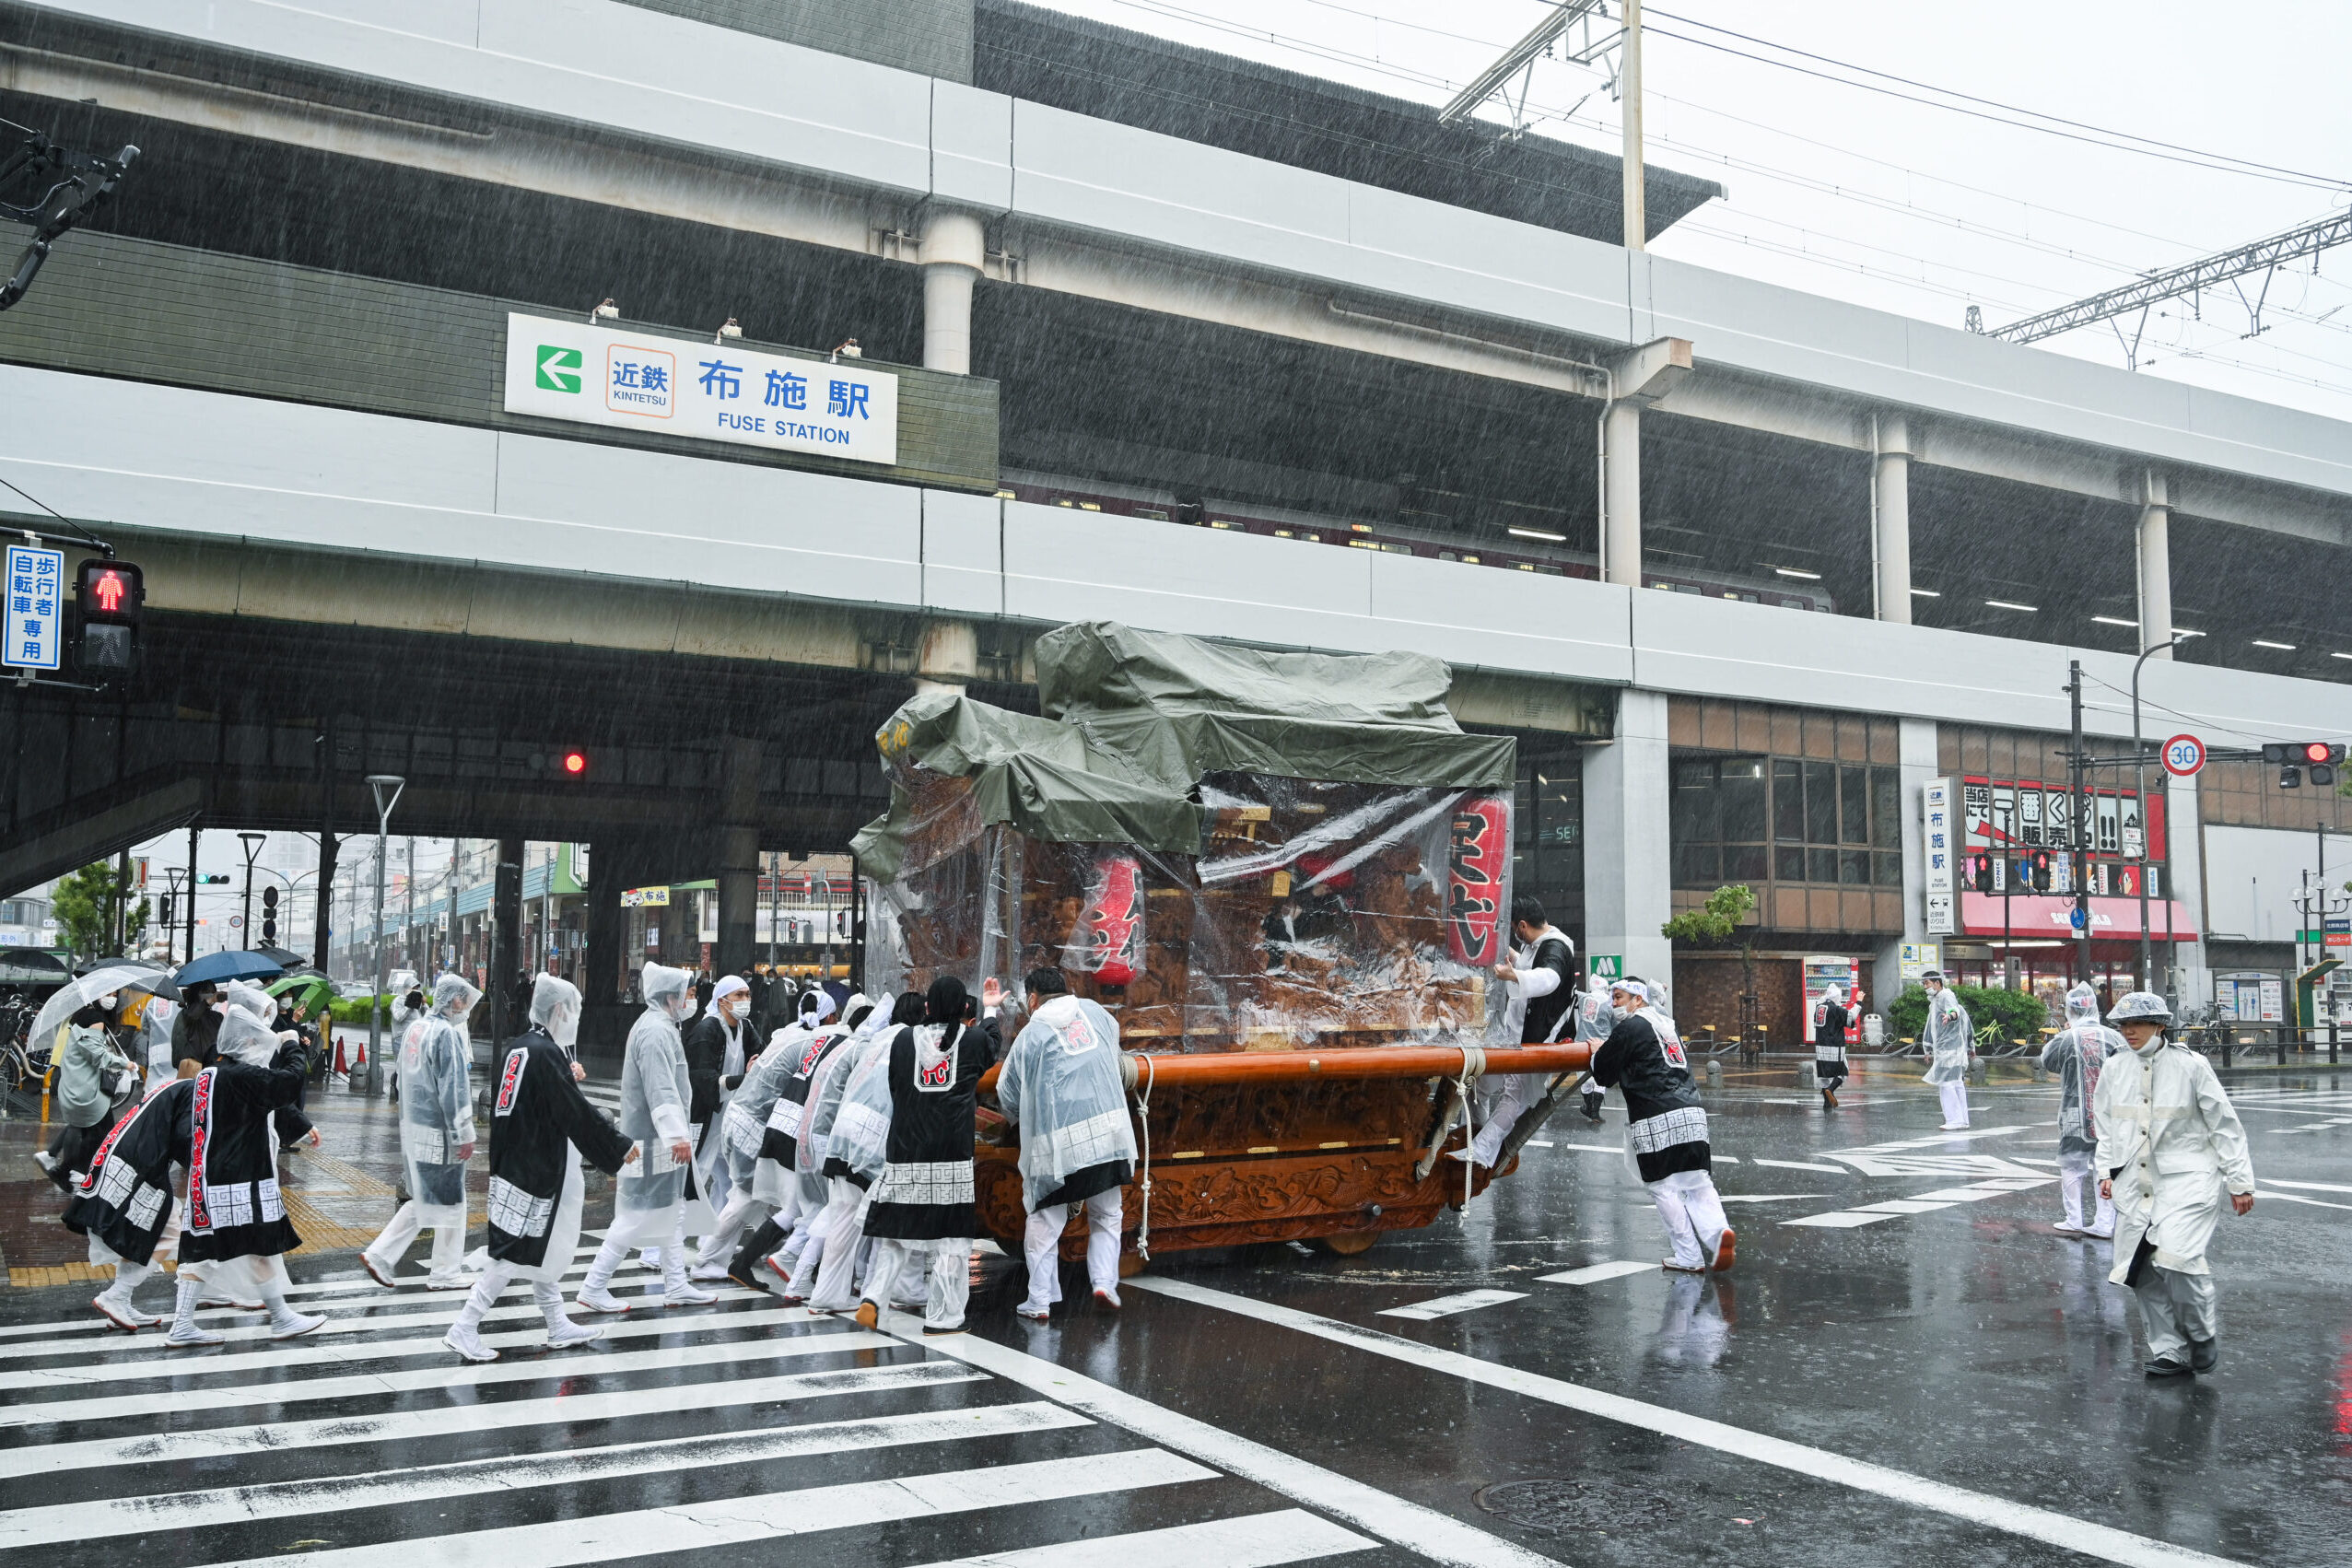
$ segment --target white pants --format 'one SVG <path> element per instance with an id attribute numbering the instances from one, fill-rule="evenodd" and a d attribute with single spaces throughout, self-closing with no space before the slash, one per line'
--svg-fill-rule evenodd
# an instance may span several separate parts
<path id="1" fill-rule="evenodd" d="M 746 1231 L 756 1228 L 769 1214 L 769 1206 L 753 1197 L 748 1183 L 734 1188 L 710 1234 L 706 1235 L 695 1261 L 696 1268 L 707 1268 L 729 1262 Z M 789 1216 L 778 1215 L 778 1223 L 789 1223 Z"/>
<path id="2" fill-rule="evenodd" d="M 1027 1218 L 1024 1237 L 1024 1252 L 1028 1272 L 1028 1288 L 1023 1309 L 1043 1314 L 1062 1298 L 1059 1275 L 1059 1244 L 1070 1216 L 1070 1204 L 1056 1204 L 1040 1209 Z M 1084 1199 L 1088 1235 L 1086 1258 L 1090 1287 L 1117 1300 L 1117 1270 L 1123 1208 L 1121 1189 L 1115 1188 Z"/>
<path id="3" fill-rule="evenodd" d="M 396 1271 L 399 1263 L 422 1229 L 419 1206 L 414 1199 L 404 1203 L 379 1236 L 365 1249 L 367 1256 L 375 1260 L 388 1274 Z M 427 1279 L 434 1282 L 454 1282 L 460 1278 L 466 1227 L 462 1224 L 436 1226 Z"/>
<path id="4" fill-rule="evenodd" d="M 271 1286 L 281 1291 L 292 1281 L 279 1255 L 248 1256 L 226 1259 L 184 1261 L 179 1266 L 175 1277 L 181 1282 L 195 1281 L 219 1293 L 263 1295 Z"/>
<path id="5" fill-rule="evenodd" d="M 1673 1263 L 1684 1269 L 1705 1269 L 1713 1263 L 1729 1223 L 1709 1173 L 1703 1171 L 1678 1172 L 1644 1185 L 1659 1212 L 1673 1248 Z"/>
<path id="6" fill-rule="evenodd" d="M 878 1237 L 861 1296 L 882 1306 L 890 1305 L 901 1271 L 909 1266 L 920 1270 L 928 1264 L 929 1284 L 923 1311 L 926 1328 L 951 1329 L 963 1327 L 969 1289 L 970 1239 L 966 1237 L 913 1240 Z"/>
<path id="7" fill-rule="evenodd" d="M 852 1304 L 857 1260 L 862 1245 L 866 1191 L 846 1178 L 830 1178 L 828 1206 L 821 1222 L 825 1227 L 821 1247 L 813 1237 L 803 1250 L 787 1293 L 802 1297 L 812 1308 L 838 1311 Z"/>
<path id="8" fill-rule="evenodd" d="M 1967 1094 L 1967 1086 L 1965 1081 L 1951 1081 L 1938 1085 L 1946 1127 L 1964 1128 L 1970 1125 L 1970 1113 Z"/>
<path id="9" fill-rule="evenodd" d="M 2100 1238 L 2112 1237 L 2116 1215 L 2112 1199 L 2099 1194 L 2091 1150 L 2068 1151 L 2062 1149 L 2058 1153 L 2059 1194 L 2066 1223 Z M 2086 1222 L 2087 1197 L 2095 1202 L 2095 1220 Z"/>
<path id="10" fill-rule="evenodd" d="M 687 1257 L 685 1241 L 685 1213 L 682 1206 L 673 1211 L 672 1239 L 664 1246 L 640 1247 L 642 1255 L 661 1272 L 646 1289 L 648 1299 L 659 1299 L 687 1287 Z M 609 1232 L 581 1281 L 579 1293 L 603 1292 L 631 1249 L 627 1241 L 614 1241 Z"/>
<path id="11" fill-rule="evenodd" d="M 493 1258 L 487 1263 L 462 1307 L 458 1321 L 466 1328 L 477 1327 L 500 1296 L 517 1276 L 521 1266 L 509 1261 Z M 551 1335 L 570 1327 L 559 1286 L 552 1281 L 532 1281 L 532 1293 Z"/>
<path id="12" fill-rule="evenodd" d="M 1486 1122 L 1480 1127 L 1472 1144 L 1472 1157 L 1478 1164 L 1492 1166 L 1519 1116 L 1540 1095 L 1540 1074 L 1512 1074 L 1499 1078 L 1501 1093 L 1488 1107 Z"/>
<path id="13" fill-rule="evenodd" d="M 772 1256 L 789 1270 L 797 1264 L 813 1235 L 822 1235 L 819 1226 L 830 1201 L 829 1186 L 821 1174 L 794 1172 L 787 1183 L 793 1194 L 793 1209 L 790 1235 Z"/>
<path id="14" fill-rule="evenodd" d="M 2179 1272 L 2160 1268 L 2151 1259 L 2142 1271 L 2139 1282 L 2133 1287 L 2139 1305 L 2142 1323 L 2150 1359 L 2185 1360 L 2188 1341 L 2213 1340 L 2217 1328 L 2217 1294 L 2213 1275 Z"/>

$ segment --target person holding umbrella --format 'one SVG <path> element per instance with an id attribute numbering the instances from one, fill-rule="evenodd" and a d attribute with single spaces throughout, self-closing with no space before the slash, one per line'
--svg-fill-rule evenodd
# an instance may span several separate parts
<path id="1" fill-rule="evenodd" d="M 57 1077 L 57 1106 L 63 1125 L 48 1149 L 35 1153 L 34 1160 L 60 1190 L 70 1191 L 72 1179 L 84 1171 L 112 1124 L 112 1101 L 132 1064 L 114 1041 L 106 1024 L 121 1002 L 119 997 L 111 993 L 96 999 L 71 1014 Z"/>

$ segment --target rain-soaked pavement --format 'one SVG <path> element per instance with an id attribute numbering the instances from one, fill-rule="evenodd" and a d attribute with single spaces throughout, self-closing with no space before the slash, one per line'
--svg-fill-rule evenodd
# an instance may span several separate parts
<path id="1" fill-rule="evenodd" d="M 1972 1134 L 1948 1136 L 1916 1072 L 1864 1076 L 1833 1114 L 1781 1073 L 1732 1074 L 1710 1094 L 1721 1188 L 1740 1235 L 1736 1271 L 1710 1281 L 1663 1275 L 1655 1211 L 1622 1174 L 1615 1108 L 1604 1129 L 1565 1113 L 1488 1201 L 1351 1258 L 1286 1246 L 1164 1257 L 1111 1315 L 1079 1300 L 1046 1328 L 1015 1318 L 1019 1267 L 994 1254 L 977 1259 L 970 1335 L 927 1340 L 904 1317 L 877 1335 L 731 1290 L 709 1308 L 634 1312 L 582 1351 L 544 1353 L 525 1296 L 485 1327 L 506 1359 L 465 1367 L 438 1344 L 457 1297 L 369 1286 L 352 1252 L 391 1212 L 391 1118 L 336 1088 L 313 1098 L 327 1149 L 288 1160 L 290 1200 L 310 1244 L 289 1267 L 329 1331 L 277 1347 L 260 1335 L 180 1355 L 97 1326 L 53 1194 L 27 1161 L 33 1128 L 0 1122 L 0 1553 L 43 1562 L 563 1563 L 695 1553 L 697 1562 L 1149 1568 L 1295 1562 L 2019 1565 L 2088 1562 L 2343 1564 L 2352 1504 L 2352 1071 L 2231 1074 L 2263 1188 L 2251 1217 L 2224 1220 L 2214 1251 L 2223 1303 L 2220 1369 L 2191 1383 L 2145 1382 L 2129 1293 L 2105 1282 L 2107 1246 L 2055 1235 L 2054 1091 L 2016 1081 L 1976 1091 Z M 256 1329 L 261 1319 L 224 1312 L 214 1327 Z"/>

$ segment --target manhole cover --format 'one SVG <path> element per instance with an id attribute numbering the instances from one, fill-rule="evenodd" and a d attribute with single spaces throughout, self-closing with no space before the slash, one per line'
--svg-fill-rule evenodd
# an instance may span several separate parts
<path id="1" fill-rule="evenodd" d="M 1474 1497 L 1480 1509 L 1529 1528 L 1558 1534 L 1590 1530 L 1622 1534 L 1667 1518 L 1671 1509 L 1670 1500 L 1622 1483 L 1553 1478 L 1494 1483 L 1480 1490 Z"/>

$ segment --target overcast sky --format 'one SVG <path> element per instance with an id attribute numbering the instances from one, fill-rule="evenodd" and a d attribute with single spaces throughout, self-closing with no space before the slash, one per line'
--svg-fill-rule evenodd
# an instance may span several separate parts
<path id="1" fill-rule="evenodd" d="M 1957 327 L 1972 302 L 1991 327 L 2341 210 L 2352 187 L 2352 126 L 2342 79 L 2352 53 L 2352 6 L 2336 0 L 2260 0 L 2223 9 L 2180 0 L 2082 0 L 2022 9 L 1902 6 L 1853 0 L 1678 0 L 1646 9 L 1645 102 L 1651 162 L 1715 180 L 1728 191 L 1656 241 L 1657 253 Z M 1538 0 L 1047 0 L 1055 8 L 1430 104 L 1442 103 L 1542 18 Z M 2257 338 L 2235 292 L 2172 303 L 2145 324 L 2140 371 L 2352 419 L 2352 246 L 2281 270 L 2271 281 Z M 1726 52 L 1773 53 L 1695 23 L 2114 131 L 2320 177 L 2300 182 L 2103 148 L 1852 88 Z M 1539 133 L 1617 151 L 1617 105 L 1586 68 L 1558 60 L 1539 63 L 1527 96 Z M 2046 341 L 2044 347 L 2122 366 L 2124 347 L 2103 325 Z M 1786 64 L 1840 75 L 1834 67 L 1782 55 Z M 2259 274 L 2243 282 L 2249 301 L 2261 292 Z"/>

